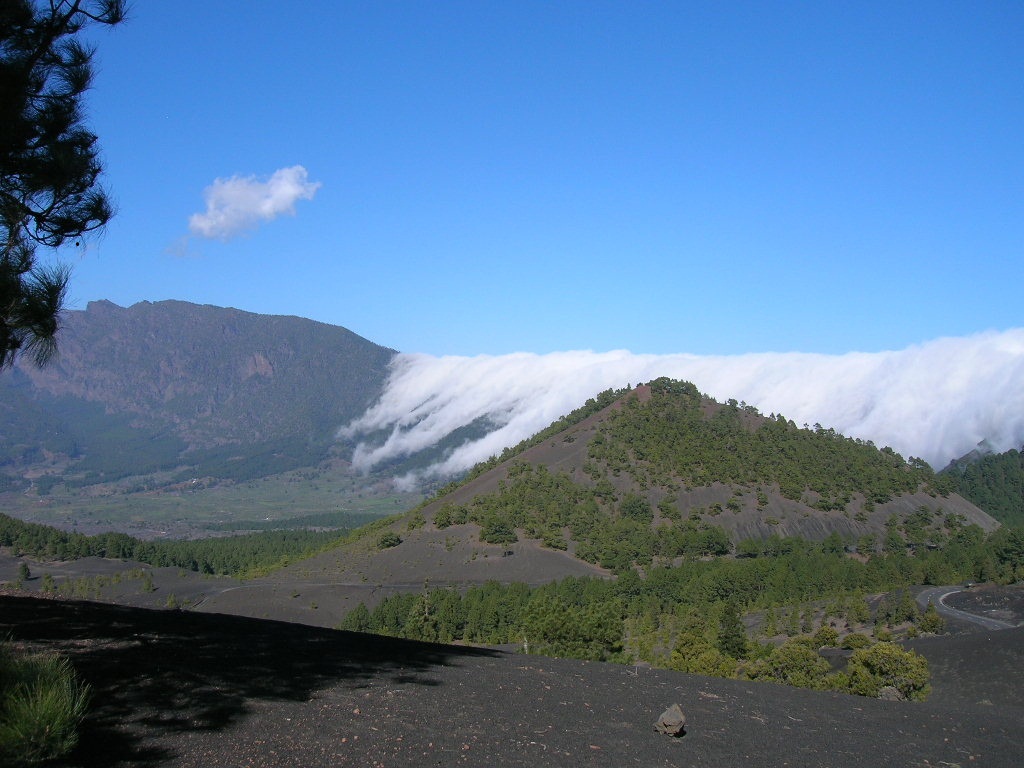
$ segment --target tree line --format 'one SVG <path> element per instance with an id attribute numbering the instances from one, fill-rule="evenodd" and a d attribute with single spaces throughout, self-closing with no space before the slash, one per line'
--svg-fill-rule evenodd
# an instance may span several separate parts
<path id="1" fill-rule="evenodd" d="M 48 526 L 25 522 L 0 513 L 0 546 L 10 547 L 15 557 L 26 556 L 42 560 L 73 560 L 88 557 L 97 557 L 135 561 L 159 567 L 176 567 L 207 574 L 240 576 L 261 573 L 320 552 L 338 543 L 345 535 L 344 531 L 310 531 L 306 530 L 268 531 L 243 535 L 191 540 L 140 540 L 122 533 L 103 533 L 90 536 L 75 532 L 67 532 Z"/>
<path id="2" fill-rule="evenodd" d="M 492 582 L 463 590 L 437 589 L 388 597 L 372 610 L 361 604 L 347 615 L 340 628 L 431 641 L 493 644 L 516 643 L 530 653 L 628 663 L 639 661 L 690 672 L 839 690 L 875 696 L 884 687 L 894 687 L 903 698 L 920 698 L 926 693 L 927 671 L 922 660 L 890 644 L 895 632 L 936 632 L 943 624 L 933 609 L 921 612 L 905 590 L 911 585 L 955 583 L 964 580 L 994 580 L 1008 583 L 1024 577 L 1024 530 L 1000 529 L 986 536 L 976 525 L 962 528 L 941 548 L 875 554 L 865 560 L 826 550 L 818 542 L 794 541 L 785 552 L 746 558 L 690 559 L 675 567 L 653 567 L 642 576 L 632 569 L 613 579 L 572 577 L 540 587 Z M 834 672 L 816 650 L 822 646 L 838 646 L 843 633 L 853 654 L 844 671 Z M 764 638 L 787 635 L 785 642 L 761 642 L 749 636 L 740 619 L 757 615 Z M 873 607 L 864 599 L 866 594 L 895 591 L 894 597 Z M 874 621 L 871 638 L 858 630 Z"/>
<path id="3" fill-rule="evenodd" d="M 1012 449 L 1004 453 L 989 455 L 962 465 L 953 465 L 940 473 L 955 482 L 957 492 L 998 520 L 1009 525 L 1024 525 L 1024 452 Z"/>
<path id="4" fill-rule="evenodd" d="M 858 494 L 868 506 L 886 502 L 894 496 L 923 489 L 945 496 L 953 489 L 950 480 L 937 478 L 925 461 L 911 458 L 908 462 L 890 448 L 877 449 L 872 443 L 849 438 L 819 425 L 802 428 L 781 416 L 764 417 L 753 407 L 731 400 L 722 406 L 702 396 L 693 384 L 662 378 L 650 382 L 651 397 L 645 402 L 635 396 L 624 399 L 622 408 L 611 414 L 591 443 L 590 456 L 611 472 L 628 473 L 641 488 L 709 485 L 713 482 L 751 487 L 776 485 L 784 497 L 800 501 L 808 490 L 815 495 L 814 505 L 823 510 L 845 510 Z"/>
<path id="5" fill-rule="evenodd" d="M 514 461 L 494 493 L 478 495 L 466 504 L 443 503 L 435 514 L 433 523 L 440 528 L 469 523 L 479 524 L 481 541 L 500 545 L 518 540 L 519 531 L 549 548 L 566 550 L 570 539 L 575 543 L 575 557 L 620 573 L 636 567 L 645 568 L 686 557 L 736 554 L 746 556 L 775 553 L 806 544 L 796 539 L 776 536 L 761 540 L 746 540 L 733 543 L 725 529 L 703 519 L 723 513 L 722 504 L 688 510 L 686 517 L 669 495 L 654 507 L 638 492 L 619 492 L 603 477 L 592 485 L 574 481 L 567 473 L 553 473 L 544 466 Z M 960 518 L 923 506 L 903 519 L 891 518 L 884 537 L 868 533 L 855 542 L 847 542 L 834 533 L 821 544 L 839 552 L 852 545 L 865 555 L 883 549 L 890 551 L 931 546 L 944 541 L 964 527 Z M 726 506 L 739 505 L 733 497 Z"/>

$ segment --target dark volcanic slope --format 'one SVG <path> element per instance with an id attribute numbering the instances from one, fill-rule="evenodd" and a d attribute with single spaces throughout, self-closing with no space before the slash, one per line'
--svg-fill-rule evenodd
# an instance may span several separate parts
<path id="1" fill-rule="evenodd" d="M 907 642 L 907 646 L 928 658 L 934 698 L 953 705 L 967 707 L 980 704 L 984 708 L 1008 711 L 1016 708 L 1018 717 L 1024 722 L 1024 641 L 1024 626 L 1009 630 L 979 631 L 953 636 L 924 637 Z"/>
<path id="2" fill-rule="evenodd" d="M 896 703 L 644 669 L 505 654 L 492 651 L 422 644 L 234 617 L 145 610 L 0 596 L 0 633 L 11 633 L 15 640 L 64 649 L 94 688 L 94 700 L 81 745 L 67 766 L 415 766 L 438 765 L 509 766 L 925 766 L 948 765 L 1019 766 L 1024 760 L 1021 711 L 1017 708 Z M 679 740 L 656 734 L 651 726 L 661 711 L 675 701 L 688 713 L 688 734 Z"/>

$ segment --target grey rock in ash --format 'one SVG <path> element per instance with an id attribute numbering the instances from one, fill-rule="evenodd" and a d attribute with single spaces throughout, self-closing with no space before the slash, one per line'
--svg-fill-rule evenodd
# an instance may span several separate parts
<path id="1" fill-rule="evenodd" d="M 880 689 L 877 697 L 882 700 L 889 701 L 905 701 L 907 697 L 894 686 L 885 686 Z"/>
<path id="2" fill-rule="evenodd" d="M 685 734 L 686 717 L 678 704 L 673 704 L 661 714 L 655 724 L 655 729 L 660 733 L 672 736 L 681 736 Z"/>

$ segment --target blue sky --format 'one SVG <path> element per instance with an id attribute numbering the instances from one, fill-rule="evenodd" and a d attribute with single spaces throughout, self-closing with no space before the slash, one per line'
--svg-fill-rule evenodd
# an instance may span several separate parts
<path id="1" fill-rule="evenodd" d="M 99 136 L 118 213 L 101 238 L 62 256 L 73 265 L 72 307 L 103 298 L 126 306 L 140 300 L 180 299 L 265 313 L 298 315 L 341 326 L 399 351 L 462 355 L 625 349 L 638 353 L 848 352 L 899 349 L 932 339 L 1019 327 L 1024 275 L 1024 3 L 922 3 L 274 2 L 178 2 L 136 2 L 128 24 L 96 33 L 98 75 L 88 99 L 89 124 Z M 266 218 L 245 220 L 261 204 Z"/>

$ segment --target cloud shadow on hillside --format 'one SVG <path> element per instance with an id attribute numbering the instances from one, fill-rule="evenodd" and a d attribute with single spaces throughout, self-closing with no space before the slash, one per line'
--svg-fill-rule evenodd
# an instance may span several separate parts
<path id="1" fill-rule="evenodd" d="M 405 685 L 438 686 L 442 679 L 430 672 L 435 667 L 457 664 L 459 657 L 498 654 L 489 650 L 420 643 L 233 616 L 150 610 L 93 603 L 56 601 L 0 596 L 0 635 L 70 654 L 77 671 L 92 687 L 92 704 L 70 763 L 83 766 L 156 766 L 173 755 L 148 741 L 165 735 L 194 730 L 222 730 L 246 715 L 255 700 L 306 702 L 317 690 L 338 684 L 359 689 L 379 680 Z"/>

